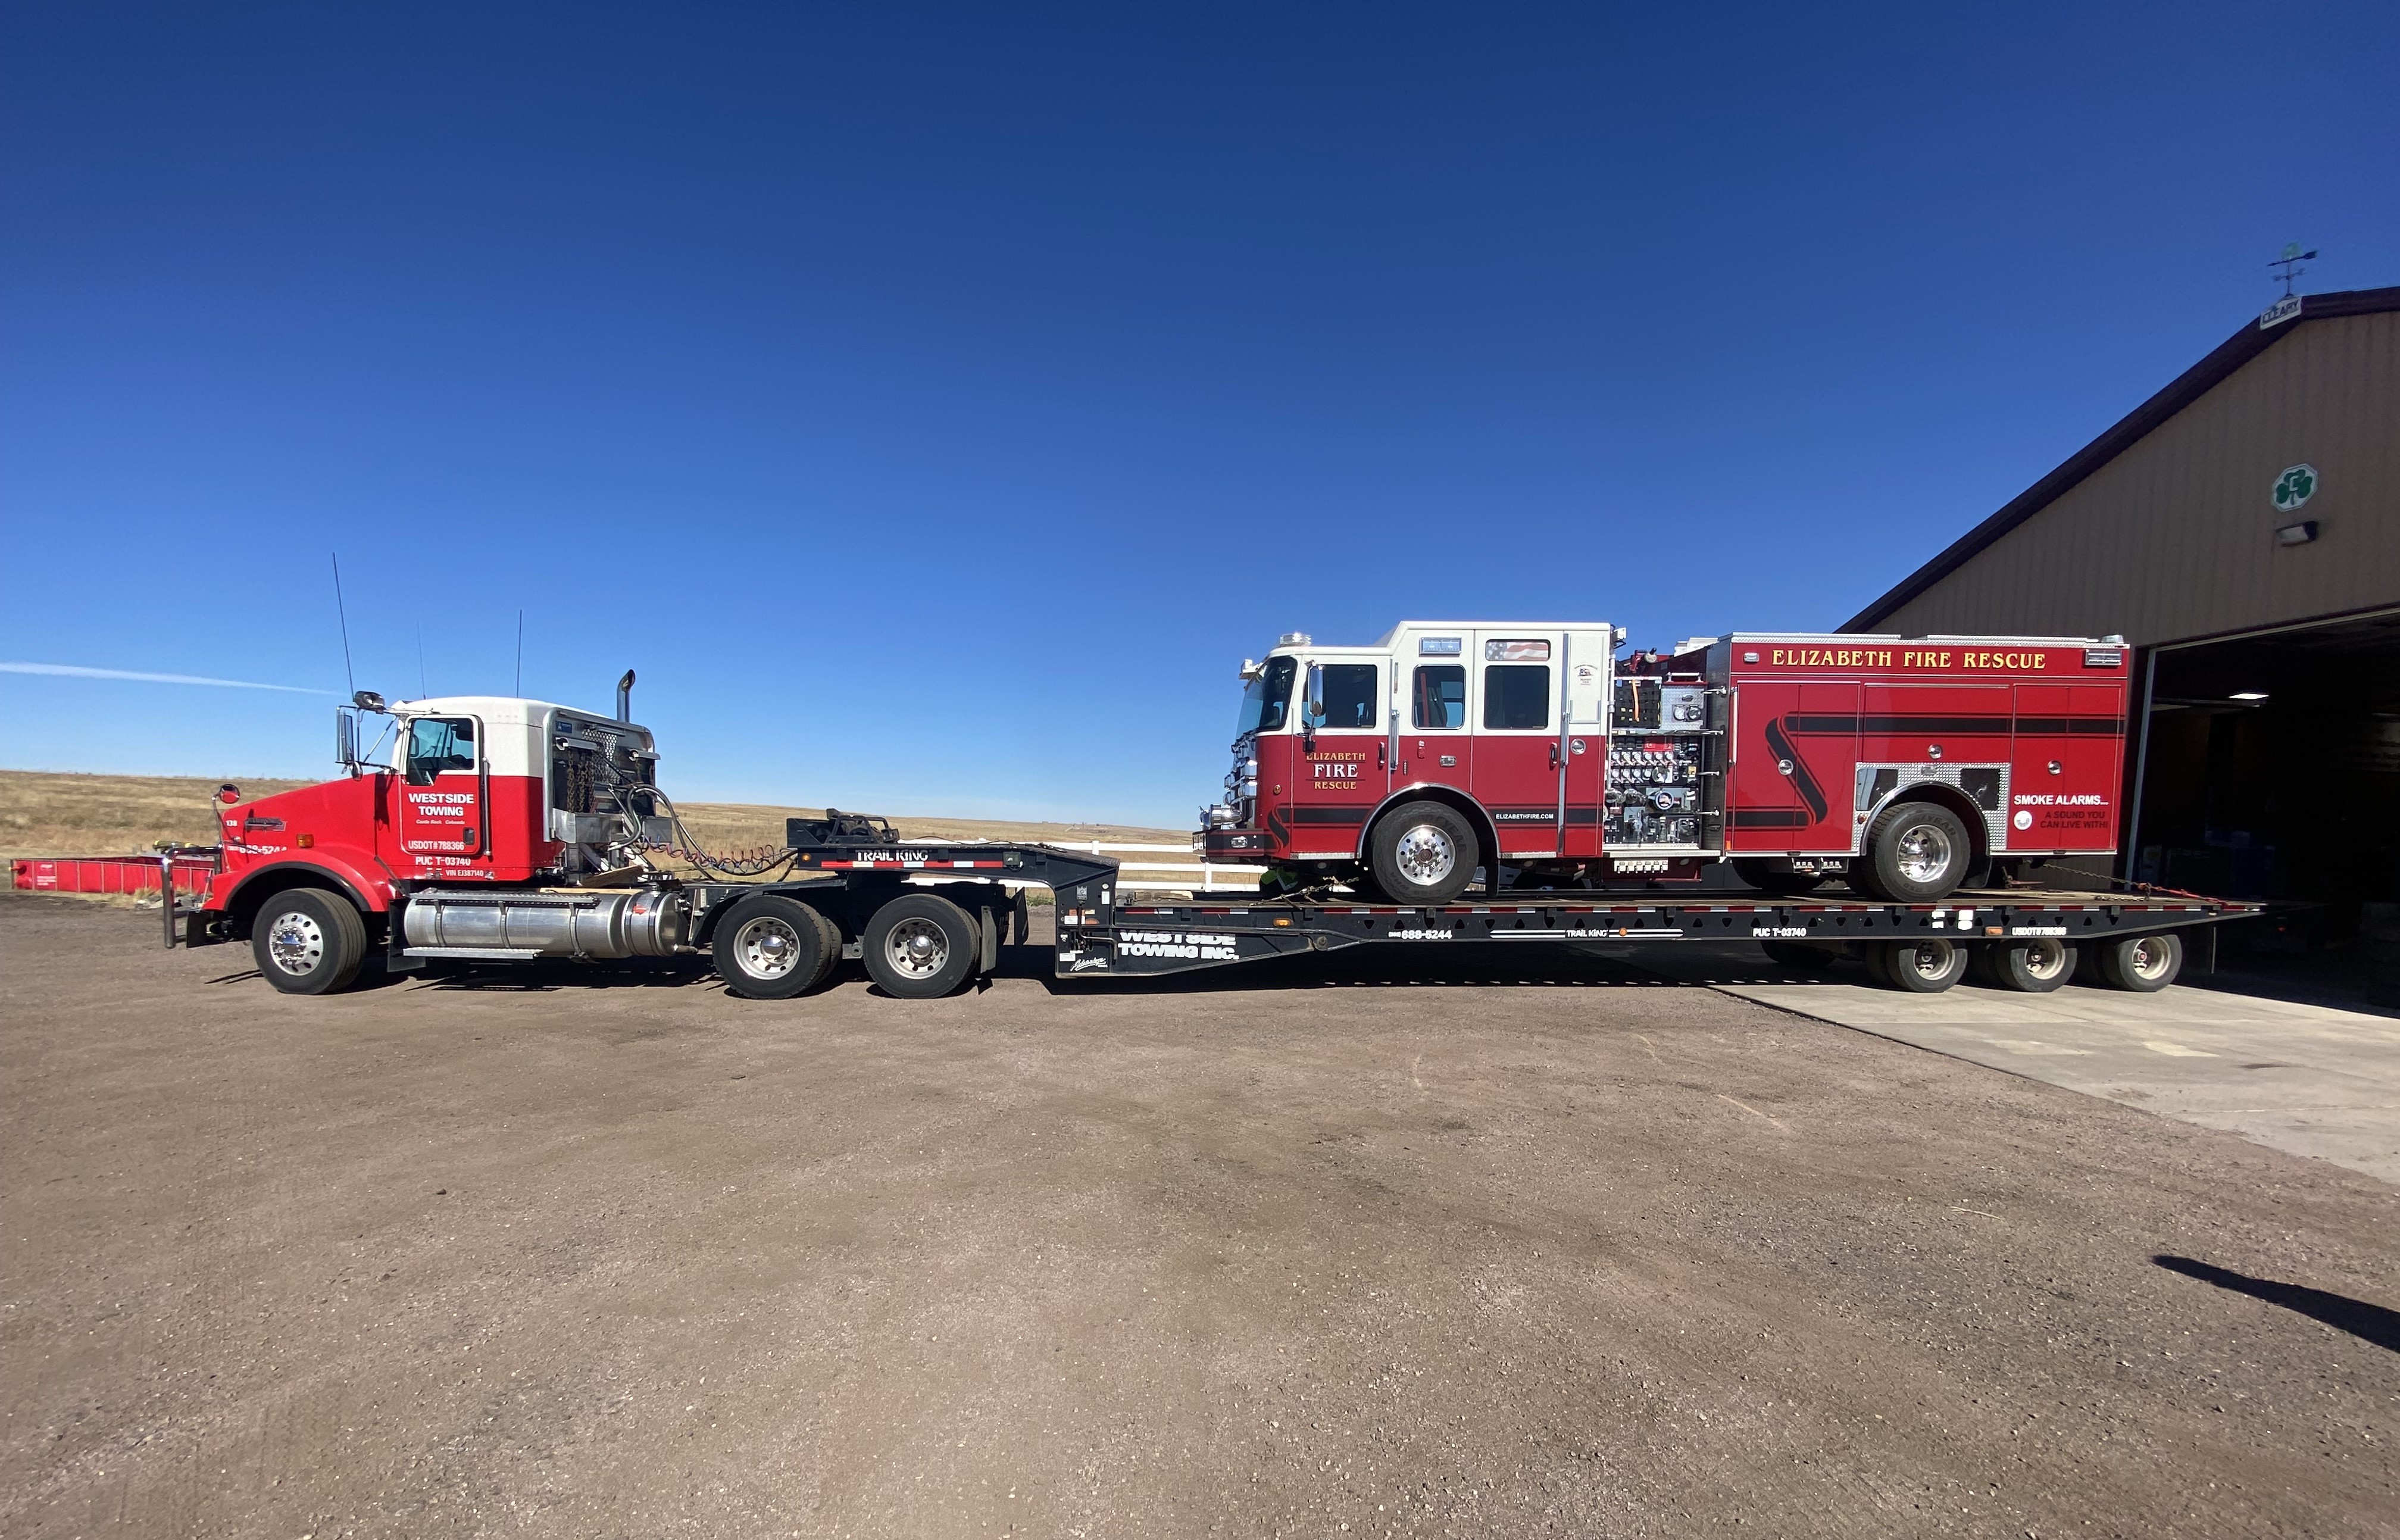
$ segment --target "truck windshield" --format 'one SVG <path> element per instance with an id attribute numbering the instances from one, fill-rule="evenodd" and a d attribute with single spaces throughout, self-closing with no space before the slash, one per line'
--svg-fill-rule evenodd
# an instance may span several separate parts
<path id="1" fill-rule="evenodd" d="M 1297 666 L 1296 660 L 1287 655 L 1268 659 L 1262 675 L 1247 683 L 1237 725 L 1237 736 L 1258 731 L 1281 731 L 1286 722 Z"/>

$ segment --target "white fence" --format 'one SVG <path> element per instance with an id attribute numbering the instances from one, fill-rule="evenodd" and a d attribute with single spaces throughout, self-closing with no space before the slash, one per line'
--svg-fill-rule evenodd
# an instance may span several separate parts
<path id="1" fill-rule="evenodd" d="M 1188 844 L 1143 844 L 1051 840 L 1045 842 L 1060 849 L 1090 852 L 1095 854 L 1175 852 L 1190 858 L 1181 862 L 1127 861 L 1119 863 L 1121 873 L 1197 873 L 1197 879 L 1188 877 L 1181 880 L 1147 877 L 1121 876 L 1116 886 L 1124 890 L 1162 890 L 1195 893 L 1255 892 L 1258 876 L 1268 869 L 1262 866 L 1207 863 L 1196 856 Z"/>

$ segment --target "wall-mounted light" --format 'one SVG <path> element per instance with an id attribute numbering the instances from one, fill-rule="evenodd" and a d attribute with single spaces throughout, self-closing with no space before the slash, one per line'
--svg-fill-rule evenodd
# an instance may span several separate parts
<path id="1" fill-rule="evenodd" d="M 2310 520 L 2278 527 L 2274 533 L 2278 546 L 2292 547 L 2313 542 L 2318 537 L 2319 528 L 2317 521 Z"/>
<path id="2" fill-rule="evenodd" d="M 2233 692 L 2228 699 L 2239 702 L 2262 702 L 2270 697 L 2266 692 L 2252 691 Z"/>

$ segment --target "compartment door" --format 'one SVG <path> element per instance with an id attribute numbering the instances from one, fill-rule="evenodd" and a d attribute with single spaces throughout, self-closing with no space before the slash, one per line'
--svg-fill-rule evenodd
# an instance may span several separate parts
<path id="1" fill-rule="evenodd" d="M 1742 682 L 1734 694 L 1735 743 L 1726 824 L 1726 849 L 1739 853 L 1848 853 L 1854 847 L 1853 784 L 1858 758 L 1861 687 L 1854 683 L 1766 680 Z"/>
<path id="2" fill-rule="evenodd" d="M 2019 685 L 2014 689 L 2014 738 L 2006 847 L 2013 852 L 2105 852 L 2114 850 L 2124 732 L 2124 688 L 2112 685 Z"/>

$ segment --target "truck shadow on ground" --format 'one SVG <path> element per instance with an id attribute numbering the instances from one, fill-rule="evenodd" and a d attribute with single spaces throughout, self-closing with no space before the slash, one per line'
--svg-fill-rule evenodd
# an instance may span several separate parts
<path id="1" fill-rule="evenodd" d="M 2252 1276 L 2189 1258 L 2161 1254 L 2150 1259 L 2158 1266 L 2231 1292 L 2239 1293 L 2287 1309 L 2391 1352 L 2400 1353 L 2400 1311 L 2311 1288 Z"/>
<path id="2" fill-rule="evenodd" d="M 1674 977 L 1621 955 L 1544 948 L 1539 958 L 1507 943 L 1457 942 L 1437 950 L 1361 947 L 1148 977 L 1057 977 L 1052 973 L 1047 950 L 1029 947 L 1025 958 L 1004 960 L 999 976 L 1036 979 L 1057 992 L 1131 992 L 1177 994 L 1277 989 L 1488 987 L 1646 988 L 1690 988 L 1720 983 L 1820 983 L 1846 981 L 1836 974 L 1783 969 L 1762 959 L 1707 970 L 1708 978 Z"/>

